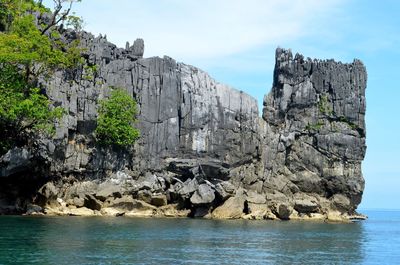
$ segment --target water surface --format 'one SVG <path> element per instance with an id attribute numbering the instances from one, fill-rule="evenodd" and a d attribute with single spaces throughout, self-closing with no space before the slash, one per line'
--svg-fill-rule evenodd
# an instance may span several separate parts
<path id="1" fill-rule="evenodd" d="M 349 224 L 332 224 L 324 223 L 232 220 L 221 221 L 196 219 L 156 219 L 89 217 L 40 217 L 4 216 L 0 217 L 0 264 L 400 264 L 400 212 L 392 211 L 372 211 L 367 213 L 370 218 L 366 221 Z"/>

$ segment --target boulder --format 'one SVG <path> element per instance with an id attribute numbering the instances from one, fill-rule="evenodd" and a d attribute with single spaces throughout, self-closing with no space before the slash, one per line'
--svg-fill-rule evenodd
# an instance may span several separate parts
<path id="1" fill-rule="evenodd" d="M 163 188 L 157 176 L 156 175 L 149 172 L 146 172 L 144 176 L 140 177 L 135 183 L 136 187 L 137 185 L 138 190 L 148 190 L 154 192 L 159 192 L 163 191 Z"/>
<path id="2" fill-rule="evenodd" d="M 302 213 L 313 213 L 317 212 L 320 206 L 319 205 L 319 204 L 314 197 L 309 196 L 305 194 L 304 194 L 300 196 L 296 196 L 294 203 L 294 208 L 297 212 Z"/>
<path id="3" fill-rule="evenodd" d="M 223 181 L 215 185 L 215 190 L 217 195 L 224 201 L 230 197 L 235 193 L 236 189 L 234 185 L 231 182 L 227 181 Z"/>
<path id="4" fill-rule="evenodd" d="M 137 195 L 137 199 L 138 199 L 147 203 L 151 203 L 152 194 L 150 190 L 144 189 L 146 190 L 140 190 Z"/>
<path id="5" fill-rule="evenodd" d="M 57 199 L 59 191 L 52 182 L 48 182 L 39 189 L 37 198 L 36 199 L 37 204 L 41 205 L 42 206 L 53 204 L 57 204 Z"/>
<path id="6" fill-rule="evenodd" d="M 332 208 L 335 209 L 342 211 L 349 211 L 347 210 L 351 209 L 351 204 L 349 199 L 345 196 L 341 194 L 336 194 L 330 198 L 330 200 L 332 204 Z"/>
<path id="7" fill-rule="evenodd" d="M 151 211 L 156 210 L 156 207 L 145 202 L 138 200 L 132 198 L 134 197 L 127 195 L 125 195 L 120 198 L 113 199 L 109 199 L 105 202 L 104 207 L 113 208 L 125 211 L 127 213 L 131 211 L 145 211 L 149 210 Z"/>
<path id="8" fill-rule="evenodd" d="M 293 211 L 293 209 L 290 205 L 282 203 L 275 206 L 274 212 L 277 217 L 282 220 L 288 220 Z"/>
<path id="9" fill-rule="evenodd" d="M 102 205 L 101 201 L 97 200 L 95 196 L 88 194 L 87 194 L 84 199 L 84 206 L 88 208 L 89 209 L 93 210 L 97 210 L 97 211 L 101 210 Z"/>
<path id="10" fill-rule="evenodd" d="M 266 199 L 265 195 L 257 193 L 257 192 L 252 191 L 248 191 L 247 194 L 247 199 L 249 203 L 260 204 L 264 204 L 266 203 Z"/>
<path id="11" fill-rule="evenodd" d="M 332 211 L 328 211 L 327 215 L 326 213 L 326 218 L 328 222 L 344 222 L 349 221 L 348 218 L 339 211 L 335 210 L 330 210 Z"/>
<path id="12" fill-rule="evenodd" d="M 65 185 L 64 196 L 62 196 L 66 199 L 77 197 L 84 198 L 87 194 L 91 194 L 95 193 L 98 189 L 99 185 L 96 181 L 76 181 L 71 185 Z"/>
<path id="13" fill-rule="evenodd" d="M 159 194 L 155 195 L 152 195 L 151 197 L 151 201 L 150 203 L 155 206 L 159 207 L 167 205 L 167 196 L 163 194 Z"/>
<path id="14" fill-rule="evenodd" d="M 69 209 L 67 213 L 68 215 L 75 216 L 93 216 L 98 215 L 100 214 L 96 214 L 94 210 L 84 207 L 80 207 L 82 208 Z"/>
<path id="15" fill-rule="evenodd" d="M 250 219 L 254 219 L 258 220 L 265 219 L 274 220 L 278 218 L 273 214 L 271 210 L 268 206 L 267 204 L 260 204 L 248 202 L 248 212 L 249 212 L 248 216 Z"/>
<path id="16" fill-rule="evenodd" d="M 179 184 L 179 185 L 176 190 L 179 196 L 183 199 L 190 198 L 193 193 L 198 189 L 199 185 L 196 179 L 188 179 L 182 184 L 177 183 Z"/>
<path id="17" fill-rule="evenodd" d="M 205 184 L 200 184 L 197 189 L 193 194 L 190 199 L 190 202 L 194 205 L 198 205 L 209 204 L 213 202 L 215 198 L 215 194 L 214 191 L 209 185 Z"/>
<path id="18" fill-rule="evenodd" d="M 98 190 L 95 194 L 94 196 L 101 201 L 105 201 L 108 197 L 121 197 L 121 193 L 122 187 L 119 186 L 111 183 L 110 182 L 106 182 L 101 185 L 99 185 L 99 189 Z"/>
<path id="19" fill-rule="evenodd" d="M 236 219 L 241 218 L 244 214 L 245 208 L 245 204 L 246 200 L 244 195 L 236 195 L 236 196 L 228 198 L 223 204 L 215 209 L 212 213 L 212 218 L 219 219 Z"/>
<path id="20" fill-rule="evenodd" d="M 289 198 L 283 193 L 276 190 L 273 190 L 275 191 L 266 194 L 266 199 L 268 203 L 273 204 L 281 203 L 285 203 L 289 202 Z"/>
<path id="21" fill-rule="evenodd" d="M 308 200 L 296 200 L 294 204 L 294 208 L 300 213 L 310 213 L 317 212 L 319 208 L 319 207 L 318 203 Z"/>
<path id="22" fill-rule="evenodd" d="M 72 201 L 73 202 L 73 206 L 74 205 L 77 207 L 83 207 L 85 203 L 85 199 L 80 197 L 74 197 Z"/>

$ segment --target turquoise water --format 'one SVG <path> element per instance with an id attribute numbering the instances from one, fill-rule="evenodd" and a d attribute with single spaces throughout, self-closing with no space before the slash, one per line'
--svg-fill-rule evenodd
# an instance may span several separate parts
<path id="1" fill-rule="evenodd" d="M 370 218 L 366 221 L 350 224 L 333 224 L 301 222 L 247 221 L 240 220 L 222 221 L 195 219 L 137 219 L 121 217 L 115 218 L 93 217 L 89 218 L 75 217 L 40 217 L 4 216 L 0 217 L 0 264 L 400 264 L 400 211 L 371 211 L 366 213 Z"/>

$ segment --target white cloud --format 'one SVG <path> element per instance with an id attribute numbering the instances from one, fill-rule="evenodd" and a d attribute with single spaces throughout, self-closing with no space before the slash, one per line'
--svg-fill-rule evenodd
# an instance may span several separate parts
<path id="1" fill-rule="evenodd" d="M 87 22 L 87 30 L 97 33 L 107 34 L 109 40 L 123 47 L 128 39 L 131 43 L 137 36 L 145 39 L 145 56 L 168 55 L 177 59 L 190 62 L 202 59 L 224 57 L 265 45 L 272 45 L 276 46 L 283 42 L 299 38 L 309 34 L 311 25 L 317 25 L 327 12 L 340 4 L 340 0 L 241 0 L 145 0 L 85 0 L 77 6 L 78 14 L 82 15 Z"/>

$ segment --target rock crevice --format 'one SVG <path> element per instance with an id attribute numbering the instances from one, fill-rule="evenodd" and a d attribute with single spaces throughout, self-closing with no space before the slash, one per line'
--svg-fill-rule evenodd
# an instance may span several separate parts
<path id="1" fill-rule="evenodd" d="M 84 56 L 87 66 L 97 65 L 95 73 L 89 66 L 77 69 L 78 74 L 72 74 L 68 71 L 58 71 L 49 79 L 42 79 L 39 83 L 53 103 L 69 110 L 57 126 L 54 139 L 41 139 L 39 154 L 32 149 L 11 150 L 0 159 L 2 181 L 25 177 L 37 160 L 46 161 L 46 170 L 38 170 L 47 184 L 14 202 L 14 206 L 33 214 L 38 209 L 49 214 L 92 215 L 198 216 L 215 218 L 283 219 L 336 218 L 348 219 L 352 216 L 361 200 L 364 184 L 360 165 L 365 155 L 365 106 L 366 70 L 360 61 L 344 64 L 329 60 L 311 60 L 297 54 L 293 57 L 290 50 L 277 49 L 272 91 L 265 96 L 263 114 L 260 118 L 256 100 L 247 94 L 217 82 L 206 73 L 195 67 L 180 63 L 168 57 L 143 58 L 144 42 L 138 38 L 131 47 L 128 42 L 125 49 L 118 48 L 102 37 L 95 37 L 88 33 L 81 33 L 81 44 L 86 48 Z M 133 147 L 126 151 L 97 146 L 94 136 L 99 100 L 107 97 L 112 87 L 124 88 L 137 102 L 139 110 L 137 126 L 142 136 Z M 0 201 L 8 201 L 11 195 L 0 189 Z M 72 39 L 77 37 L 68 30 L 62 36 Z M 7 211 L 11 211 L 13 203 L 7 205 Z"/>

